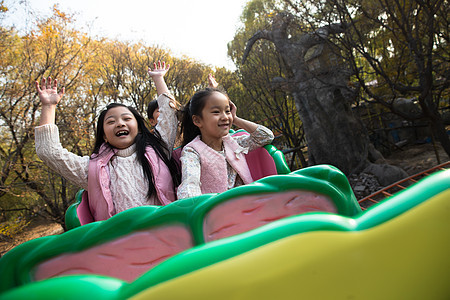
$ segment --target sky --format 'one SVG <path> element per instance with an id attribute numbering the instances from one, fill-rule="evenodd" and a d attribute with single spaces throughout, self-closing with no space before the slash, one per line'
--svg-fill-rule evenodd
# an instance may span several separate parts
<path id="1" fill-rule="evenodd" d="M 231 41 L 240 25 L 239 19 L 247 0 L 128 0 L 122 1 L 112 0 L 6 0 L 5 4 L 10 10 L 5 20 L 6 24 L 14 25 L 19 29 L 25 29 L 30 28 L 31 21 L 26 12 L 33 12 L 40 16 L 50 16 L 53 4 L 58 4 L 60 10 L 67 13 L 76 13 L 77 23 L 89 33 L 86 24 L 92 24 L 90 31 L 91 35 L 131 41 L 143 41 L 147 46 L 156 45 L 169 50 L 177 57 L 185 55 L 205 64 L 231 69 L 235 68 L 233 63 L 227 56 L 227 43 Z"/>

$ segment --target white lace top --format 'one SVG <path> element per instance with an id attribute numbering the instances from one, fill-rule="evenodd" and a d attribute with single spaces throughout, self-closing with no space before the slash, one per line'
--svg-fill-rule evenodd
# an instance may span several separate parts
<path id="1" fill-rule="evenodd" d="M 153 205 L 158 203 L 155 197 L 151 199 L 147 199 L 148 186 L 148 182 L 143 172 L 142 167 L 137 160 L 136 147 L 133 145 L 128 148 L 120 150 L 116 153 L 108 164 L 110 172 L 110 187 L 115 208 L 117 213 L 130 208 L 145 205 Z M 59 131 L 57 126 L 53 124 L 46 125 L 35 127 L 35 137 L 36 151 L 38 156 L 48 167 L 76 185 L 87 190 L 88 182 L 88 176 L 89 156 L 79 156 L 63 148 L 59 139 Z M 156 128 L 160 133 L 162 138 L 168 146 L 171 155 L 177 132 L 177 120 L 175 112 L 169 105 L 170 95 L 163 94 L 158 97 L 158 105 L 160 109 L 160 114 Z"/>

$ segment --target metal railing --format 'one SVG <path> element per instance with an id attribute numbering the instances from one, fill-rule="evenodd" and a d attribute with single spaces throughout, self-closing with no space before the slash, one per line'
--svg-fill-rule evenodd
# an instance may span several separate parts
<path id="1" fill-rule="evenodd" d="M 413 175 L 387 186 L 380 190 L 358 201 L 363 211 L 372 205 L 383 201 L 392 196 L 396 193 L 407 188 L 421 179 L 437 171 L 441 170 L 450 169 L 450 161 L 446 162 L 441 164 L 427 170 L 418 173 Z"/>

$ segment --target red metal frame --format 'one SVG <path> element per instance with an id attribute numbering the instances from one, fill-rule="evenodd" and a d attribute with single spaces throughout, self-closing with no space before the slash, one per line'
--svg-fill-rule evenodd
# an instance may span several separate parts
<path id="1" fill-rule="evenodd" d="M 376 203 L 378 203 L 390 197 L 394 194 L 402 190 L 415 183 L 421 179 L 429 175 L 434 172 L 441 170 L 448 169 L 450 168 L 450 160 L 444 163 L 401 180 L 386 187 L 358 201 L 358 202 L 363 210 L 367 209 L 367 208 Z"/>

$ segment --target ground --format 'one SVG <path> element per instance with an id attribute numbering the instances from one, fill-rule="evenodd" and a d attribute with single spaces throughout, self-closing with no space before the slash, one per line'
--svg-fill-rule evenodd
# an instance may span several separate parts
<path id="1" fill-rule="evenodd" d="M 387 163 L 393 165 L 398 166 L 405 170 L 409 175 L 413 175 L 423 171 L 431 168 L 435 166 L 449 161 L 449 158 L 442 147 L 438 144 L 435 149 L 432 144 L 426 143 L 422 144 L 407 146 L 403 147 L 402 149 L 395 152 L 386 159 Z M 439 161 L 437 158 L 438 155 Z"/>
<path id="2" fill-rule="evenodd" d="M 440 159 L 439 162 L 436 156 L 436 152 L 432 144 L 418 144 L 420 145 L 406 146 L 398 150 L 388 157 L 386 159 L 387 163 L 398 166 L 404 169 L 409 175 L 413 175 L 450 160 L 444 151 L 439 145 L 437 148 L 437 152 Z M 59 224 L 51 222 L 39 217 L 37 217 L 31 220 L 30 224 L 12 238 L 0 238 L 0 256 L 16 246 L 21 244 L 29 240 L 45 236 L 63 233 L 63 228 Z"/>
<path id="3" fill-rule="evenodd" d="M 59 234 L 64 232 L 62 227 L 60 224 L 52 222 L 41 217 L 34 217 L 31 221 L 23 230 L 11 238 L 3 237 L 5 236 L 0 237 L 0 256 L 1 256 L 14 247 L 23 243 L 30 240 L 45 236 Z"/>

